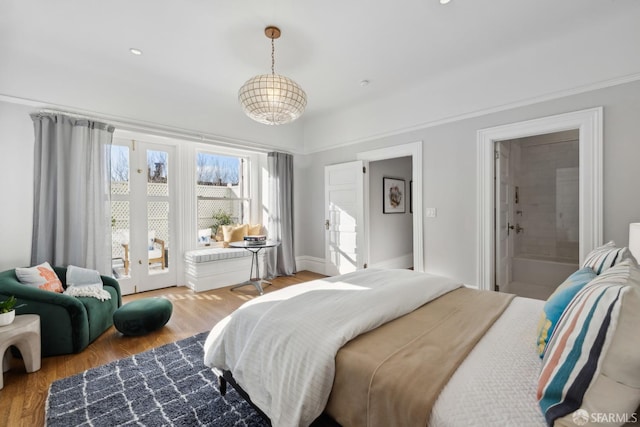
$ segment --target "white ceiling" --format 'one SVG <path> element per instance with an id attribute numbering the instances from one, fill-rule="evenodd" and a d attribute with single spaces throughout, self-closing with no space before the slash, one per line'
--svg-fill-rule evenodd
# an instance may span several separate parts
<path id="1" fill-rule="evenodd" d="M 1 0 L 0 5 L 0 95 L 96 114 L 169 126 L 220 137 L 277 146 L 294 151 L 314 150 L 324 139 L 337 144 L 546 95 L 640 73 L 640 0 L 453 0 L 445 7 L 436 0 L 317 1 L 273 0 L 111 0 Z M 268 25 L 280 26 L 283 35 L 276 43 L 276 71 L 297 81 L 308 92 L 308 109 L 300 120 L 288 126 L 266 127 L 246 119 L 237 103 L 237 90 L 250 76 L 270 72 L 270 43 L 262 31 Z M 506 79 L 490 71 L 507 67 L 520 78 Z M 373 124 L 358 118 L 358 111 L 386 118 Z M 493 98 L 480 90 L 486 88 L 504 95 Z M 145 52 L 138 57 L 128 53 L 132 46 Z M 345 129 L 342 133 L 326 133 L 326 128 Z M 540 63 L 553 72 L 540 73 Z M 365 78 L 371 82 L 364 88 L 358 83 Z"/>

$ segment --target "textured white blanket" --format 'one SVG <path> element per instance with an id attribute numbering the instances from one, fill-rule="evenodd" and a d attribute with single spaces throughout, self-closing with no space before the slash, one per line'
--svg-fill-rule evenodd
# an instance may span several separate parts
<path id="1" fill-rule="evenodd" d="M 412 311 L 429 301 L 461 286 L 459 282 L 444 277 L 404 270 L 385 270 L 367 269 L 344 275 L 305 283 L 267 294 L 246 303 L 215 326 L 206 340 L 204 362 L 208 366 L 218 370 L 230 370 L 236 380 L 250 396 L 252 400 L 270 419 L 274 427 L 307 426 L 321 414 L 327 402 L 334 378 L 336 353 L 345 343 L 359 335 Z"/>
<path id="2" fill-rule="evenodd" d="M 98 271 L 89 269 L 82 268 L 71 265 L 67 267 L 66 282 L 67 287 L 63 294 L 75 297 L 92 297 L 104 301 L 111 299 L 111 294 L 107 291 L 103 289 L 103 283 Z"/>

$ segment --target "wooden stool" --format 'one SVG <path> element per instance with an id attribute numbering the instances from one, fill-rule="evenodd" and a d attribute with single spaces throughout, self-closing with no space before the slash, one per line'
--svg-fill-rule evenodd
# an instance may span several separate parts
<path id="1" fill-rule="evenodd" d="M 8 359 L 9 355 L 7 351 L 10 346 L 16 346 L 19 350 L 22 356 L 24 363 L 27 372 L 34 372 L 40 369 L 41 365 L 41 349 L 40 326 L 40 320 L 39 315 L 29 314 L 24 315 L 17 315 L 11 324 L 4 326 L 0 326 L 0 356 L 3 360 L 3 372 L 9 369 Z M 3 389 L 3 375 L 0 375 L 0 389 Z"/>

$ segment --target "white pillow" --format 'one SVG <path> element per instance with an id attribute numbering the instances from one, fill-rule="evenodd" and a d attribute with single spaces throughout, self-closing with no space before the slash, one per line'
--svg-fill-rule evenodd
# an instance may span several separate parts
<path id="1" fill-rule="evenodd" d="M 148 234 L 148 250 L 150 251 L 154 250 L 155 236 L 155 231 L 149 231 Z"/>
<path id="2" fill-rule="evenodd" d="M 207 245 L 210 244 L 211 240 L 212 229 L 210 228 L 206 228 L 208 229 L 200 229 L 198 232 L 198 243 Z"/>
<path id="3" fill-rule="evenodd" d="M 37 266 L 26 268 L 16 268 L 15 271 L 17 277 L 20 282 L 28 286 L 58 293 L 62 293 L 64 289 L 60 280 L 57 275 L 48 262 L 45 262 Z"/>
<path id="4" fill-rule="evenodd" d="M 130 242 L 129 230 L 119 230 L 114 233 L 115 237 L 114 241 L 117 241 L 122 244 L 129 244 Z M 154 242 L 155 244 L 155 231 L 151 230 L 152 231 L 148 231 L 148 251 L 151 251 L 155 249 Z"/>

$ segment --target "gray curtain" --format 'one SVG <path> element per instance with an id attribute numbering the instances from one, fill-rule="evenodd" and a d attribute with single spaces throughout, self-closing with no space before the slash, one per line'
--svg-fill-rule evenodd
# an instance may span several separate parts
<path id="1" fill-rule="evenodd" d="M 267 203 L 268 217 L 267 228 L 270 239 L 280 241 L 280 245 L 272 249 L 267 250 L 266 261 L 266 277 L 271 277 L 292 275 L 296 272 L 293 230 L 293 155 L 271 151 L 268 155 L 268 192 Z"/>
<path id="2" fill-rule="evenodd" d="M 33 121 L 35 134 L 34 199 L 31 262 L 34 265 L 47 261 L 53 265 L 65 266 L 72 265 L 98 270 L 101 274 L 111 275 L 110 182 L 110 149 L 114 128 L 104 123 L 70 117 L 62 114 L 33 113 L 31 117 Z"/>

